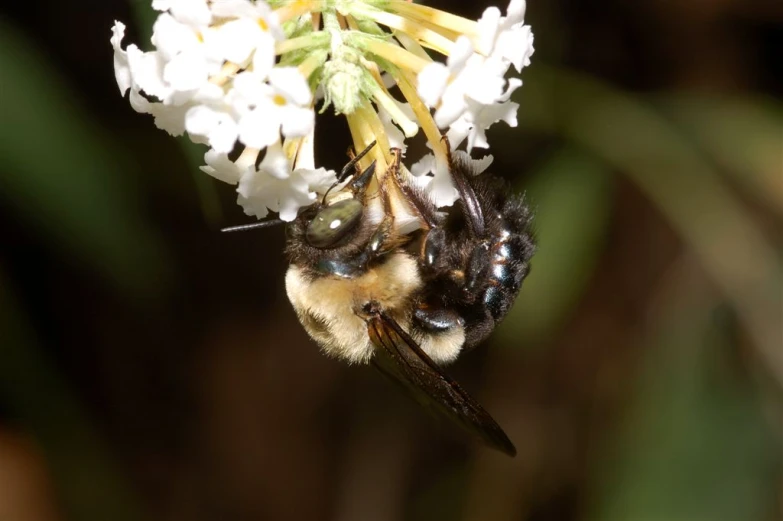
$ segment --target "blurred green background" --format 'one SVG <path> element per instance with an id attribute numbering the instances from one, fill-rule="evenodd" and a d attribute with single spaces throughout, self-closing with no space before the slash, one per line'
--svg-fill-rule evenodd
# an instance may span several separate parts
<path id="1" fill-rule="evenodd" d="M 130 26 L 127 42 L 146 42 L 151 20 L 146 1 L 56 2 L 52 0 L 5 5 L 0 15 L 0 190 L 3 239 L 0 254 L 0 521 L 178 520 L 767 521 L 783 519 L 783 279 L 781 275 L 783 207 L 783 6 L 771 1 L 624 2 L 619 0 L 528 2 L 527 19 L 536 34 L 536 53 L 517 94 L 520 128 L 492 127 L 494 170 L 525 190 L 536 208 L 540 247 L 530 276 L 511 315 L 487 344 L 463 357 L 450 371 L 496 416 L 520 450 L 513 460 L 472 444 L 428 418 L 368 368 L 350 367 L 322 356 L 300 327 L 284 294 L 283 230 L 221 236 L 219 227 L 246 222 L 230 189 L 196 170 L 204 151 L 169 137 L 120 97 L 113 76 L 110 28 L 116 18 Z M 324 130 L 339 123 L 326 116 L 317 150 L 321 162 L 334 168 L 343 165 L 348 133 Z M 477 19 L 486 4 L 440 2 L 460 14 Z"/>

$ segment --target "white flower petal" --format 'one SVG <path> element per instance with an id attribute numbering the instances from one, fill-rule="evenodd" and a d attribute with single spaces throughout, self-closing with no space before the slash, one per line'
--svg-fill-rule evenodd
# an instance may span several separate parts
<path id="1" fill-rule="evenodd" d="M 222 153 L 218 153 L 213 150 L 208 150 L 203 158 L 207 164 L 200 167 L 201 170 L 221 181 L 231 184 L 236 185 L 241 177 L 242 169 L 229 159 L 227 154 Z"/>
<path id="2" fill-rule="evenodd" d="M 300 106 L 309 105 L 312 100 L 312 94 L 306 79 L 296 67 L 276 67 L 269 71 L 268 79 L 271 86 L 279 93 L 283 95 L 292 102 Z"/>
<path id="3" fill-rule="evenodd" d="M 523 67 L 530 65 L 530 59 L 534 51 L 534 38 L 529 26 L 523 26 L 508 31 L 500 35 L 497 40 L 495 52 L 512 63 L 517 71 L 521 71 Z"/>
<path id="4" fill-rule="evenodd" d="M 131 73 L 128 62 L 127 53 L 121 47 L 121 42 L 124 37 L 125 25 L 118 21 L 115 21 L 112 31 L 112 36 L 110 41 L 114 50 L 114 62 L 115 78 L 122 95 L 131 87 L 132 83 Z"/>
<path id="5" fill-rule="evenodd" d="M 453 185 L 448 165 L 437 163 L 434 173 L 433 180 L 428 187 L 428 192 L 434 203 L 438 207 L 451 206 L 459 197 L 459 193 Z"/>
<path id="6" fill-rule="evenodd" d="M 185 128 L 191 136 L 205 136 L 207 142 L 216 152 L 225 154 L 232 151 L 237 140 L 238 130 L 237 125 L 233 118 L 226 112 L 201 105 L 196 105 L 187 111 L 185 115 Z"/>
<path id="7" fill-rule="evenodd" d="M 209 73 L 208 66 L 200 52 L 188 51 L 183 51 L 175 56 L 165 65 L 163 73 L 163 79 L 174 89 L 178 91 L 184 91 L 195 90 L 208 81 Z"/>
<path id="8" fill-rule="evenodd" d="M 309 108 L 302 108 L 290 106 L 283 110 L 282 127 L 282 132 L 285 137 L 301 137 L 310 133 L 314 126 L 315 122 L 315 114 L 313 110 Z"/>
<path id="9" fill-rule="evenodd" d="M 162 56 L 158 53 L 154 51 L 144 53 L 131 44 L 126 50 L 131 74 L 133 81 L 137 88 L 143 91 L 149 96 L 153 96 L 163 101 L 167 100 L 173 91 L 163 80 L 163 69 L 165 62 Z"/>
<path id="10" fill-rule="evenodd" d="M 152 104 L 145 98 L 141 94 L 137 89 L 131 89 L 129 96 L 129 101 L 133 109 L 138 112 L 143 113 L 150 113 Z"/>
<path id="11" fill-rule="evenodd" d="M 417 91 L 423 102 L 430 107 L 435 107 L 438 103 L 445 90 L 448 83 L 450 73 L 448 68 L 441 63 L 433 62 L 422 69 L 418 76 L 418 82 Z"/>
<path id="12" fill-rule="evenodd" d="M 167 59 L 171 58 L 181 51 L 200 45 L 199 39 L 197 33 L 190 27 L 177 21 L 174 17 L 167 13 L 162 13 L 157 19 L 153 26 L 153 34 L 151 40 L 156 49 Z"/>
<path id="13" fill-rule="evenodd" d="M 467 103 L 463 93 L 456 89 L 449 89 L 444 95 L 441 101 L 440 107 L 436 111 L 434 117 L 436 123 L 440 128 L 444 128 L 452 124 L 458 118 L 462 115 L 467 107 Z"/>
<path id="14" fill-rule="evenodd" d="M 241 142 L 248 146 L 261 149 L 275 142 L 279 139 L 280 131 L 280 123 L 276 110 L 265 110 L 262 108 L 257 108 L 241 116 L 239 120 L 239 138 Z"/>
<path id="15" fill-rule="evenodd" d="M 177 20 L 189 25 L 196 26 L 206 26 L 211 22 L 212 16 L 206 0 L 170 0 L 170 9 L 172 14 Z"/>
<path id="16" fill-rule="evenodd" d="M 227 22 L 221 26 L 216 32 L 215 36 L 216 40 L 215 45 L 219 48 L 222 55 L 229 61 L 240 64 L 244 63 L 248 59 L 255 48 L 262 32 L 257 23 L 247 18 L 243 18 Z"/>
<path id="17" fill-rule="evenodd" d="M 457 37 L 457 39 L 450 55 L 447 60 L 447 65 L 450 71 L 456 72 L 462 69 L 469 58 L 473 55 L 474 51 L 473 45 L 468 37 L 464 36 Z"/>
<path id="18" fill-rule="evenodd" d="M 302 178 L 307 184 L 310 191 L 322 194 L 332 186 L 337 181 L 336 172 L 321 167 L 317 169 L 297 169 L 294 173 Z"/>
<path id="19" fill-rule="evenodd" d="M 168 106 L 161 103 L 151 103 L 149 106 L 149 111 L 154 117 L 156 126 L 174 136 L 178 136 L 183 134 L 185 130 L 184 123 L 185 115 L 189 107 L 185 105 L 181 106 Z"/>
<path id="20" fill-rule="evenodd" d="M 291 165 L 283 150 L 281 143 L 278 141 L 269 146 L 263 159 L 259 166 L 259 170 L 263 170 L 276 179 L 284 180 L 291 177 Z"/>
<path id="21" fill-rule="evenodd" d="M 434 171 L 436 163 L 434 154 L 428 154 L 423 157 L 417 162 L 413 164 L 410 170 L 413 176 L 416 177 L 426 176 L 429 173 Z"/>
<path id="22" fill-rule="evenodd" d="M 525 0 L 511 0 L 506 10 L 507 14 L 505 22 L 508 26 L 519 24 L 524 22 L 524 18 L 526 9 L 526 4 Z"/>
<path id="23" fill-rule="evenodd" d="M 492 6 L 486 9 L 477 23 L 478 43 L 476 47 L 485 54 L 489 54 L 492 49 L 500 27 L 501 17 L 500 10 L 496 7 Z"/>
<path id="24" fill-rule="evenodd" d="M 267 33 L 262 33 L 260 37 L 252 59 L 254 73 L 266 78 L 269 73 L 272 69 L 275 63 L 274 39 Z"/>

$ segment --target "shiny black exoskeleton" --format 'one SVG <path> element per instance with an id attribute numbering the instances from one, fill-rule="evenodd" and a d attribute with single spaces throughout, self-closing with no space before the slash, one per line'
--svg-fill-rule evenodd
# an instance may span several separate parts
<path id="1" fill-rule="evenodd" d="M 419 249 L 422 273 L 426 281 L 423 292 L 414 311 L 414 325 L 435 333 L 462 324 L 466 333 L 465 348 L 474 347 L 487 337 L 511 307 L 529 270 L 529 262 L 535 250 L 531 229 L 532 215 L 522 196 L 511 193 L 504 180 L 488 174 L 476 175 L 464 155 L 451 158 L 451 175 L 460 196 L 458 204 L 443 218 L 421 203 L 419 210 L 428 222 L 430 229 L 423 232 L 420 240 L 415 247 Z M 415 201 L 421 198 L 408 196 Z"/>

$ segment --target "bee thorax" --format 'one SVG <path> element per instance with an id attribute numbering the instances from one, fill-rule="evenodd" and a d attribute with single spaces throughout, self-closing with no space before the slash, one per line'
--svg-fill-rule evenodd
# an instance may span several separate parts
<path id="1" fill-rule="evenodd" d="M 384 311 L 406 327 L 409 322 L 408 311 L 413 294 L 421 287 L 422 283 L 416 260 L 408 254 L 400 252 L 388 255 L 382 263 L 369 269 L 356 278 L 344 278 L 329 276 L 310 278 L 305 271 L 296 265 L 290 267 L 286 276 L 287 293 L 300 321 L 310 336 L 319 344 L 326 354 L 340 358 L 352 363 L 367 363 L 372 356 L 373 348 L 367 333 L 367 325 L 362 317 L 370 305 Z"/>

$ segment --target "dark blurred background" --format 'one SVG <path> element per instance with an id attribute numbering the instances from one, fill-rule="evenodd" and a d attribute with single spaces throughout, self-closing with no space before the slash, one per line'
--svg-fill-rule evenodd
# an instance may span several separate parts
<path id="1" fill-rule="evenodd" d="M 106 1 L 5 3 L 0 19 L 0 219 L 0 519 L 12 521 L 204 520 L 721 521 L 769 521 L 783 519 L 783 358 L 781 253 L 783 244 L 783 5 L 774 1 L 706 0 L 685 2 L 600 0 L 529 1 L 526 17 L 536 35 L 536 52 L 515 98 L 520 104 L 520 128 L 492 127 L 494 170 L 528 193 L 536 209 L 540 247 L 530 276 L 511 315 L 484 346 L 462 357 L 450 370 L 496 416 L 520 450 L 514 460 L 473 444 L 432 420 L 368 368 L 351 367 L 322 356 L 299 325 L 284 294 L 283 229 L 221 236 L 219 227 L 247 222 L 230 188 L 197 171 L 203 151 L 156 129 L 150 117 L 133 112 L 114 84 L 110 28 L 116 18 L 130 26 L 127 41 L 145 45 L 152 24 L 147 2 Z M 334 169 L 344 164 L 348 133 L 326 131 L 336 120 L 326 117 L 319 132 L 318 160 Z M 486 4 L 450 2 L 449 9 L 476 19 Z"/>

